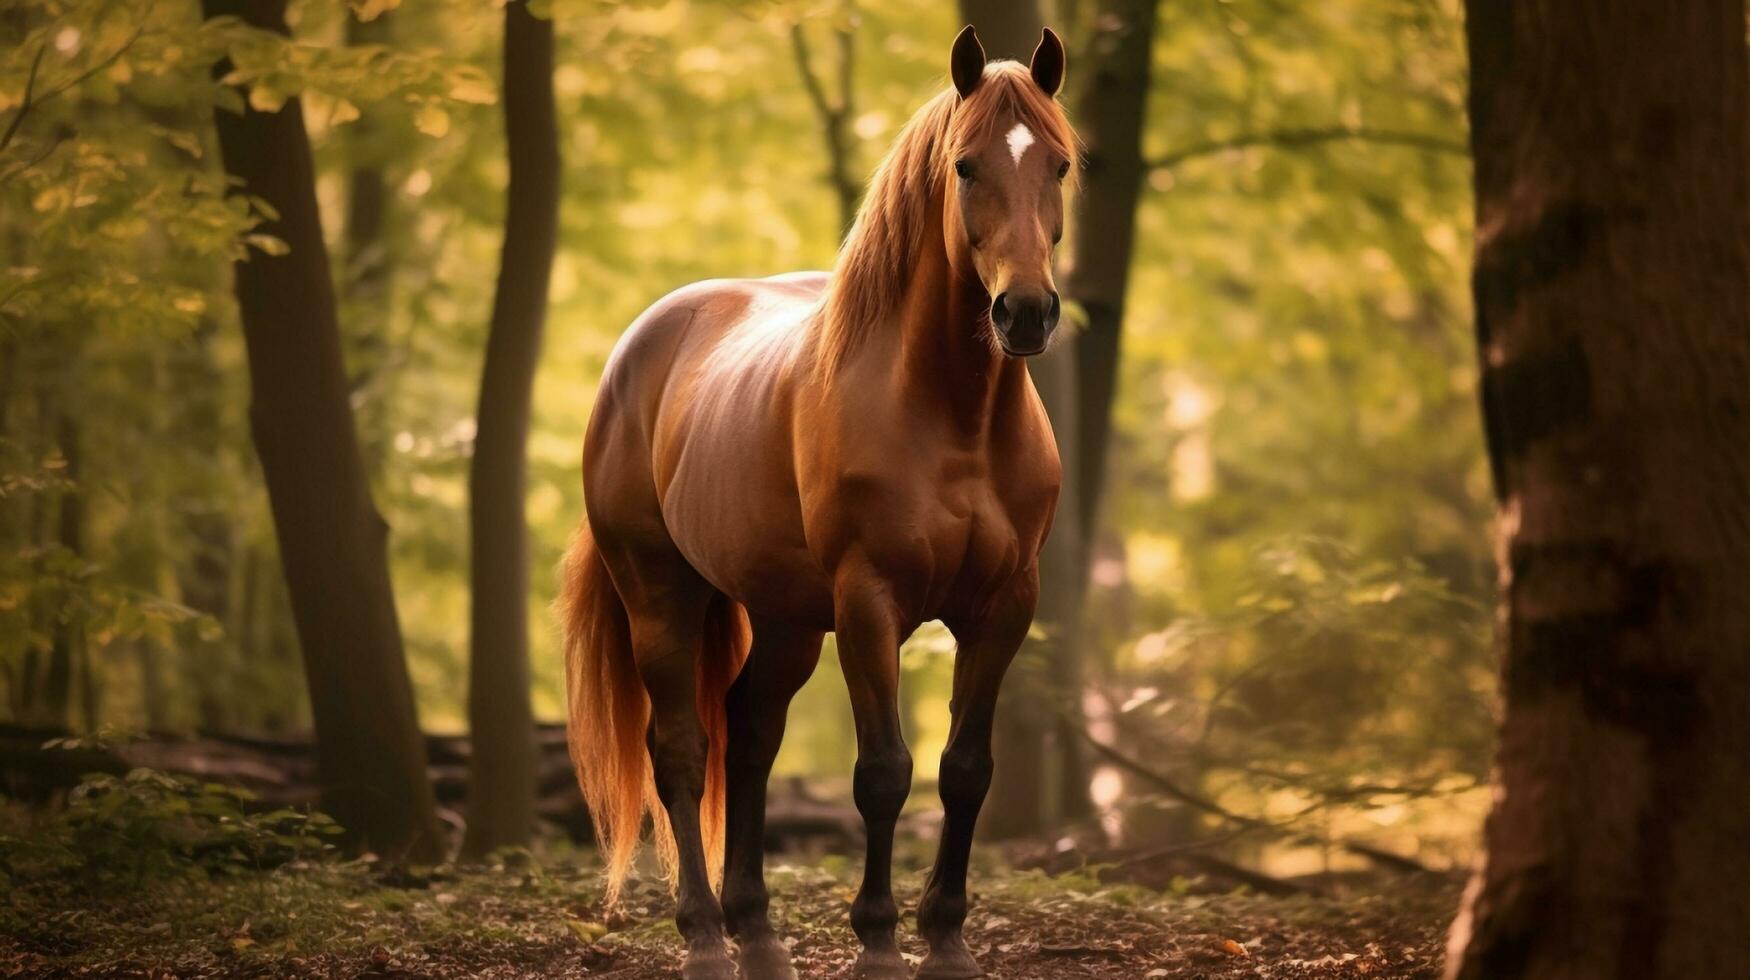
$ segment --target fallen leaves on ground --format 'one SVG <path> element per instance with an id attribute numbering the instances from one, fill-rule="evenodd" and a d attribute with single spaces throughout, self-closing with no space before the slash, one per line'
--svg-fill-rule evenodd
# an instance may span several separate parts
<path id="1" fill-rule="evenodd" d="M 0 916 L 0 976 L 137 978 L 280 977 L 460 978 L 583 977 L 647 980 L 677 976 L 683 946 L 671 922 L 672 904 L 660 882 L 635 882 L 618 910 L 602 910 L 593 870 L 583 867 L 441 869 L 415 875 L 382 872 L 365 864 L 303 864 L 217 881 L 178 881 L 126 896 L 82 896 L 48 887 L 20 889 L 12 909 Z M 991 977 L 1027 980 L 1222 978 L 1431 978 L 1437 975 L 1445 927 L 1456 902 L 1456 883 L 1446 879 L 1397 882 L 1387 893 L 1344 898 L 1266 898 L 1242 893 L 1190 896 L 1126 885 L 1103 886 L 1093 875 L 990 871 L 975 876 L 967 942 Z M 839 864 L 834 870 L 774 865 L 772 909 L 803 977 L 844 977 L 856 952 L 843 897 L 856 868 Z M 922 874 L 900 874 L 901 946 L 913 962 L 924 952 L 913 915 Z"/>

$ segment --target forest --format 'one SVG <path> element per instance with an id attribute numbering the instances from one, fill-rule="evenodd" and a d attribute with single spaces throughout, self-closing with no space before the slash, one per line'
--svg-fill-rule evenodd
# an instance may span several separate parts
<path id="1" fill-rule="evenodd" d="M 561 562 L 586 511 L 580 455 L 615 347 L 644 310 L 686 283 L 834 268 L 880 165 L 920 107 L 957 86 L 967 24 L 987 57 L 1030 65 L 1061 36 L 1057 99 L 1076 133 L 1054 259 L 1056 342 L 1025 364 L 1061 461 L 1061 489 L 1037 558 L 1037 604 L 995 701 L 988 794 L 975 799 L 965 946 L 996 977 L 1692 977 L 1750 975 L 1744 761 L 1750 758 L 1750 413 L 1750 59 L 1743 2 L 1685 0 L 1661 11 L 1625 0 L 1195 0 L 494 0 L 13 0 L 0 7 L 0 887 L 0 974 L 28 976 L 699 976 L 697 920 L 660 857 L 669 800 L 616 903 L 574 762 L 584 724 L 567 677 Z M 867 728 L 846 692 L 860 668 L 842 617 L 789 709 L 755 827 L 784 965 L 742 963 L 740 976 L 942 976 L 922 946 L 931 855 L 951 845 L 963 695 L 955 627 L 929 615 L 889 656 L 907 771 L 891 845 L 901 973 L 856 960 L 881 821 L 869 814 Z"/>

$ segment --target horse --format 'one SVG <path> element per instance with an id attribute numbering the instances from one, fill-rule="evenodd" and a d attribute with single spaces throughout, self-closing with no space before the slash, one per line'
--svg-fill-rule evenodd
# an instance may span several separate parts
<path id="1" fill-rule="evenodd" d="M 815 670 L 825 632 L 834 632 L 856 726 L 855 802 L 867 829 L 865 874 L 849 915 L 860 944 L 856 975 L 884 980 L 908 976 L 894 936 L 899 915 L 889 883 L 894 827 L 911 785 L 912 764 L 897 714 L 898 648 L 920 623 L 939 618 L 956 638 L 949 740 L 939 764 L 944 827 L 916 920 L 929 948 L 919 978 L 982 976 L 962 936 L 970 843 L 992 772 L 991 727 L 1002 677 L 1029 629 L 1039 589 L 1038 557 L 1053 520 L 1062 474 L 1052 430 L 1025 363 L 1052 341 L 1061 311 L 1050 264 L 1063 227 L 1063 186 L 1074 170 L 1077 140 L 1057 97 L 1067 62 L 1061 39 L 1047 28 L 1028 65 L 987 59 L 970 26 L 953 41 L 949 85 L 913 115 L 878 168 L 832 271 L 694 283 L 663 298 L 633 322 L 608 359 L 586 430 L 582 462 L 586 511 L 565 558 L 558 614 L 563 626 L 571 755 L 605 855 L 608 904 L 616 902 L 648 814 L 674 891 L 689 980 L 755 980 L 797 976 L 768 916 L 763 834 L 766 787 L 792 697 Z"/>

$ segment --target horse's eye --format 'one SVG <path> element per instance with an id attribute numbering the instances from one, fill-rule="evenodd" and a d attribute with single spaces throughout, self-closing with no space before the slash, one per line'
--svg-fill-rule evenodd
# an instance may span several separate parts
<path id="1" fill-rule="evenodd" d="M 955 162 L 954 167 L 956 175 L 963 180 L 972 180 L 972 170 L 971 163 L 965 159 L 960 159 Z"/>
<path id="2" fill-rule="evenodd" d="M 1060 164 L 1057 173 L 1057 178 L 1060 182 L 1066 179 L 1069 172 L 1070 166 L 1069 162 L 1065 161 Z"/>

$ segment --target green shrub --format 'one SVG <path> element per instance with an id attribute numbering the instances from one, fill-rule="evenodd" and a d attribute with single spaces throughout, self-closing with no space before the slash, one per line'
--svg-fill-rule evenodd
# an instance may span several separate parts
<path id="1" fill-rule="evenodd" d="M 0 881 L 22 883 L 54 877 L 69 878 L 80 884 L 136 886 L 151 878 L 227 875 L 325 855 L 342 829 L 324 813 L 291 808 L 258 811 L 250 806 L 258 799 L 249 789 L 137 768 L 123 776 L 90 775 L 70 793 L 65 808 L 36 818 L 24 833 L 0 835 Z"/>

